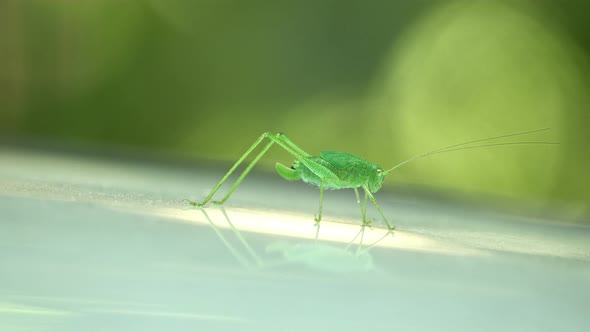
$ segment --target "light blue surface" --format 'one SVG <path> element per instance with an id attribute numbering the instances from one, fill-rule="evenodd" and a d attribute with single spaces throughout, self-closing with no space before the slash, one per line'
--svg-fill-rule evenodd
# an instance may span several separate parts
<path id="1" fill-rule="evenodd" d="M 478 250 L 485 254 L 469 256 L 384 248 L 375 248 L 358 258 L 337 244 L 245 232 L 239 232 L 265 264 L 260 268 L 244 268 L 211 226 L 187 223 L 147 213 L 140 214 L 116 208 L 121 204 L 186 209 L 179 201 L 189 195 L 199 196 L 214 184 L 219 175 L 174 169 L 0 150 L 0 331 L 301 331 L 305 330 L 384 331 L 587 331 L 590 324 L 590 227 L 514 217 L 410 200 L 393 200 L 386 192 L 377 197 L 402 231 Z M 285 210 L 307 206 L 310 216 L 310 232 L 314 232 L 311 220 L 318 201 L 313 189 L 255 176 L 236 191 L 236 203 L 268 205 Z M 358 213 L 352 193 L 330 192 L 328 213 L 335 210 L 354 221 Z M 229 229 L 218 230 L 245 257 L 250 257 Z M 319 259 L 308 259 L 310 253 L 328 260 L 335 266 L 318 265 Z"/>

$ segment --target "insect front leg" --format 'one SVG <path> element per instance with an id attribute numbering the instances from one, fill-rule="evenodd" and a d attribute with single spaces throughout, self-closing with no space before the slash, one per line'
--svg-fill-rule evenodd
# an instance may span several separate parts
<path id="1" fill-rule="evenodd" d="M 380 214 L 388 229 L 390 233 L 394 230 L 395 230 L 395 226 L 391 226 L 381 209 L 375 198 L 370 191 L 366 185 L 362 186 L 366 194 L 373 203 L 376 208 Z"/>

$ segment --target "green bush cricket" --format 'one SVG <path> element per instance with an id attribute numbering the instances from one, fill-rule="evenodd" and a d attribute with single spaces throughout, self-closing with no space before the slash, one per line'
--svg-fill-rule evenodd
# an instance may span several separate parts
<path id="1" fill-rule="evenodd" d="M 396 229 L 386 218 L 373 194 L 379 191 L 386 175 L 397 168 L 414 160 L 435 154 L 474 148 L 509 145 L 544 144 L 559 144 L 552 142 L 539 142 L 535 141 L 519 142 L 490 143 L 476 145 L 472 144 L 514 136 L 518 136 L 548 130 L 549 128 L 539 129 L 474 140 L 448 146 L 417 155 L 402 162 L 387 170 L 358 156 L 348 153 L 328 151 L 321 152 L 319 156 L 312 156 L 297 146 L 282 133 L 273 134 L 269 132 L 264 132 L 236 162 L 202 202 L 195 202 L 187 200 L 192 206 L 201 207 L 210 202 L 221 205 L 225 203 L 255 165 L 275 143 L 296 158 L 292 166 L 288 167 L 278 162 L 275 165 L 276 170 L 280 176 L 289 181 L 301 180 L 306 183 L 318 187 L 320 191 L 319 204 L 319 211 L 314 219 L 319 230 L 319 223 L 322 217 L 323 199 L 323 191 L 349 188 L 354 190 L 361 211 L 363 226 L 370 226 L 371 222 L 366 220 L 366 209 L 369 198 L 382 218 L 388 230 L 388 234 Z M 239 166 L 266 138 L 268 142 L 245 169 L 222 199 L 218 201 L 212 200 L 213 196 Z M 359 194 L 359 187 L 364 191 L 364 201 L 362 204 Z"/>

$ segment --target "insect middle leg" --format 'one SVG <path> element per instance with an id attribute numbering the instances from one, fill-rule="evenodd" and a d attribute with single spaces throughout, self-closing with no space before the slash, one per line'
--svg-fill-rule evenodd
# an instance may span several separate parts
<path id="1" fill-rule="evenodd" d="M 360 196 L 358 192 L 358 188 L 353 188 L 356 196 L 357 202 L 361 210 L 362 219 L 363 227 L 368 226 L 370 227 L 372 222 L 371 220 L 367 220 L 366 217 L 366 211 L 368 199 L 368 195 L 365 191 L 364 200 L 361 204 Z"/>
<path id="2" fill-rule="evenodd" d="M 318 223 L 321 221 L 323 205 L 323 179 L 320 183 L 319 190 L 320 190 L 319 205 L 319 210 L 318 215 L 313 219 Z"/>
<path id="3" fill-rule="evenodd" d="M 314 219 L 315 223 L 316 228 L 317 226 L 315 240 L 317 241 L 319 235 L 321 216 L 322 216 L 323 202 L 323 185 L 324 181 L 322 180 L 321 179 L 319 188 L 320 192 L 319 205 L 319 211 L 317 217 L 316 215 Z"/>

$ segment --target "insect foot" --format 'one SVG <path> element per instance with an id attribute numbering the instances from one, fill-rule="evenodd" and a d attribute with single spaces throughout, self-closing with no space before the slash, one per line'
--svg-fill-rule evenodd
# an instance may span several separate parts
<path id="1" fill-rule="evenodd" d="M 191 205 L 197 207 L 201 207 L 205 205 L 202 203 L 191 201 L 187 199 L 184 199 L 181 201 L 186 202 Z"/>
<path id="2" fill-rule="evenodd" d="M 372 229 L 372 224 L 374 220 L 375 219 L 371 219 L 369 220 L 364 220 L 362 224 L 362 227 L 367 227 L 372 230 L 373 228 Z"/>

